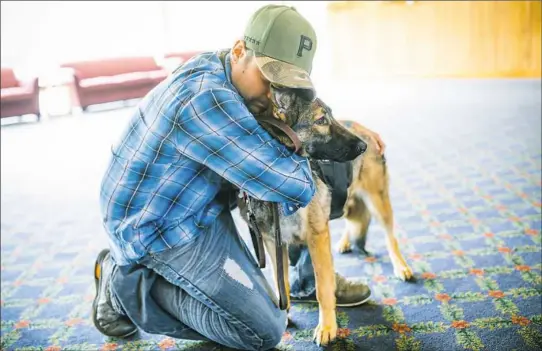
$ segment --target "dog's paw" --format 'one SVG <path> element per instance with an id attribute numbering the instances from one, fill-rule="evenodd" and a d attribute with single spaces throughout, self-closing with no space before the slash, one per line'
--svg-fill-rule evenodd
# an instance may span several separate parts
<path id="1" fill-rule="evenodd" d="M 333 325 L 324 325 L 318 324 L 314 332 L 314 339 L 317 345 L 320 346 L 325 346 L 327 345 L 335 339 L 337 334 L 337 324 L 333 322 Z"/>
<path id="2" fill-rule="evenodd" d="M 341 239 L 338 244 L 337 247 L 337 251 L 342 254 L 343 253 L 347 253 L 352 251 L 351 245 L 349 240 L 347 240 Z"/>
<path id="3" fill-rule="evenodd" d="M 403 281 L 406 281 L 412 279 L 413 275 L 412 269 L 406 264 L 405 265 L 399 264 L 398 264 L 394 266 L 394 272 L 395 276 Z"/>

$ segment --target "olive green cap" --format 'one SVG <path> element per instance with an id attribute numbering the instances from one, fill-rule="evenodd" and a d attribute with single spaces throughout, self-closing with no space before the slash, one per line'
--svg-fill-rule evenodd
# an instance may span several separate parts
<path id="1" fill-rule="evenodd" d="M 266 5 L 255 12 L 251 17 L 245 30 L 244 39 L 247 48 L 255 52 L 258 65 L 265 77 L 272 83 L 282 86 L 293 88 L 311 89 L 314 94 L 315 92 L 310 76 L 317 43 L 316 33 L 310 23 L 293 7 L 281 5 Z"/>

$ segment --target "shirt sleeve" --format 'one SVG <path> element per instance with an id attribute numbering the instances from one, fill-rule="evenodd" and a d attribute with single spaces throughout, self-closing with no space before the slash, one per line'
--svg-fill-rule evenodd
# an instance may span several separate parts
<path id="1" fill-rule="evenodd" d="M 308 159 L 301 157 L 289 150 L 261 127 L 237 94 L 228 89 L 209 89 L 194 95 L 180 110 L 176 124 L 176 136 L 177 149 L 186 156 L 208 167 L 242 190 L 247 192 L 250 196 L 259 200 L 283 203 L 282 210 L 284 214 L 291 214 L 300 207 L 305 207 L 315 194 L 315 187 Z"/>

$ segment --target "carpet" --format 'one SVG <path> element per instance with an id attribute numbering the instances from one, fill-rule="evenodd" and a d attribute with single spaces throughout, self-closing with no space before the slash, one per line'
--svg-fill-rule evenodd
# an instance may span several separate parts
<path id="1" fill-rule="evenodd" d="M 359 96 L 329 94 L 328 102 L 338 117 L 352 116 L 381 133 L 388 146 L 387 158 L 390 171 L 392 201 L 401 249 L 414 271 L 416 281 L 403 283 L 394 277 L 384 243 L 384 229 L 373 220 L 368 235 L 368 258 L 356 250 L 348 254 L 334 254 L 336 270 L 348 277 L 360 278 L 370 285 L 373 293 L 370 302 L 358 308 L 338 308 L 339 337 L 328 350 L 536 350 L 542 349 L 541 201 L 541 97 L 540 80 L 502 81 L 429 81 L 410 85 L 358 87 Z M 104 337 L 93 328 L 90 312 L 94 291 L 91 271 L 96 255 L 106 244 L 98 210 L 99 184 L 110 146 L 126 122 L 131 109 L 112 111 L 95 111 L 76 116 L 58 117 L 39 123 L 2 126 L 1 251 L 1 350 L 221 350 L 219 345 L 178 340 L 142 333 L 128 341 Z M 292 314 L 295 325 L 284 334 L 279 350 L 319 350 L 310 339 L 318 317 L 316 305 L 293 305 Z M 343 220 L 335 220 L 330 227 L 335 243 L 344 228 Z M 236 217 L 244 237 L 249 238 L 245 225 Z"/>

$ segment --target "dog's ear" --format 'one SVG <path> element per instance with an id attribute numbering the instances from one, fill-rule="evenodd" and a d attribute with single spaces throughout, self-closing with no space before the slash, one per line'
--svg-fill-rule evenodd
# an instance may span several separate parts
<path id="1" fill-rule="evenodd" d="M 272 97 L 277 106 L 283 109 L 287 110 L 292 107 L 293 103 L 299 98 L 303 100 L 309 101 L 313 101 L 315 99 L 314 94 L 311 90 L 298 88 L 299 89 L 284 87 L 273 85 L 272 84 L 271 89 Z"/>
<path id="2" fill-rule="evenodd" d="M 281 87 L 273 85 L 271 87 L 271 92 L 273 101 L 278 108 L 287 111 L 292 107 L 295 101 L 296 97 L 295 93 L 295 89 L 285 87 Z"/>

